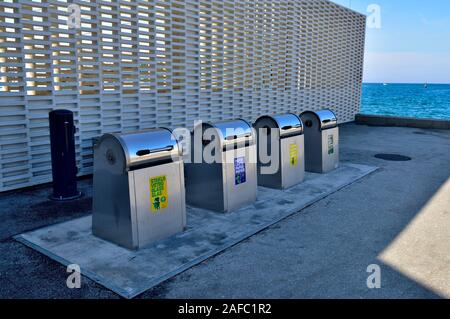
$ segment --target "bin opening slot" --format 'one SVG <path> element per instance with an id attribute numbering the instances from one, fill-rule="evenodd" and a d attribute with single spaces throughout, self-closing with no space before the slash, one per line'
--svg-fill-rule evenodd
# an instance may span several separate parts
<path id="1" fill-rule="evenodd" d="M 148 149 L 138 150 L 136 153 L 136 155 L 140 157 L 145 156 L 156 153 L 163 152 L 168 152 L 172 151 L 174 147 L 172 146 L 168 146 L 163 148 L 158 149 L 154 149 L 152 150 Z"/>
<path id="2" fill-rule="evenodd" d="M 245 134 L 247 135 L 243 135 L 241 136 L 235 135 L 227 136 L 226 139 L 227 141 L 231 141 L 236 140 L 239 138 L 246 138 L 251 137 L 251 134 Z"/>
<path id="3" fill-rule="evenodd" d="M 223 151 L 225 152 L 231 150 L 236 150 L 242 147 L 249 147 L 251 144 L 251 142 L 247 140 L 242 144 L 244 145 L 240 145 L 237 143 L 233 143 L 223 146 Z"/>

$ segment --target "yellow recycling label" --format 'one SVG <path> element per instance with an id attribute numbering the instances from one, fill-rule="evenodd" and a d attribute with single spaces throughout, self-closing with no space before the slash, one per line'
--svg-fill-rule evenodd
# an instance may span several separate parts
<path id="1" fill-rule="evenodd" d="M 168 208 L 168 200 L 167 181 L 167 177 L 165 176 L 156 177 L 150 178 L 150 192 L 151 210 L 153 213 L 157 213 L 162 210 Z"/>
<path id="2" fill-rule="evenodd" d="M 289 150 L 290 158 L 290 162 L 291 166 L 297 166 L 298 164 L 298 148 L 297 144 L 290 144 Z"/>

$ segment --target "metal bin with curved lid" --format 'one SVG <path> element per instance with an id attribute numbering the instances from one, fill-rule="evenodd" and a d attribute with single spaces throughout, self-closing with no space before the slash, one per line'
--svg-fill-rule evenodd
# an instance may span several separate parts
<path id="1" fill-rule="evenodd" d="M 104 134 L 94 146 L 93 234 L 99 237 L 129 249 L 140 249 L 158 240 L 166 238 L 184 230 L 186 223 L 184 172 L 181 149 L 171 131 L 167 129 L 155 129 L 140 132 L 123 134 Z"/>
<path id="2" fill-rule="evenodd" d="M 282 114 L 284 115 L 263 116 L 257 119 L 254 125 L 258 139 L 258 165 L 257 169 L 258 177 L 258 185 L 265 187 L 279 189 L 286 189 L 303 182 L 305 173 L 303 123 L 297 115 L 293 114 Z"/>
<path id="3" fill-rule="evenodd" d="M 335 169 L 339 166 L 339 135 L 338 120 L 336 116 L 331 110 L 325 109 L 326 110 L 314 111 L 309 111 L 303 112 L 300 116 L 304 124 L 305 146 L 306 171 L 318 173 L 326 173 Z"/>
<path id="4" fill-rule="evenodd" d="M 191 156 L 190 163 L 185 163 L 186 193 L 187 203 L 197 207 L 220 212 L 231 212 L 256 201 L 257 191 L 256 158 L 256 149 L 255 136 L 251 125 L 243 120 L 238 120 L 215 123 L 201 123 L 195 126 L 191 146 Z"/>

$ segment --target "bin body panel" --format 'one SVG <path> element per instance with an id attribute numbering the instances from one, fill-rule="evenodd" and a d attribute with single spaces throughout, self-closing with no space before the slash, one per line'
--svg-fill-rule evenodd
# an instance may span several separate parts
<path id="1" fill-rule="evenodd" d="M 224 202 L 224 172 L 223 165 L 219 163 L 206 164 L 194 163 L 185 163 L 185 176 L 187 192 L 186 197 L 187 203 L 194 206 L 215 211 L 222 212 L 226 210 Z"/>
<path id="2" fill-rule="evenodd" d="M 339 129 L 337 125 L 337 121 L 333 113 L 327 109 L 322 111 L 316 112 L 307 111 L 302 114 L 301 118 L 305 126 L 304 134 L 305 138 L 305 163 L 306 171 L 317 173 L 327 173 L 339 167 Z"/>
<path id="3" fill-rule="evenodd" d="M 194 128 L 193 141 L 191 148 L 192 159 L 200 163 L 185 163 L 186 198 L 188 204 L 201 208 L 219 212 L 231 212 L 256 201 L 257 185 L 256 158 L 256 151 L 255 138 L 251 126 L 243 120 L 214 123 L 201 123 Z M 212 159 L 196 158 L 195 154 L 201 150 L 201 154 L 209 155 L 213 150 Z M 205 132 L 212 133 L 212 136 L 206 135 Z M 197 142 L 197 136 L 201 136 Z"/>
<path id="4" fill-rule="evenodd" d="M 169 130 L 163 129 L 137 133 L 117 134 L 105 134 L 94 147 L 93 223 L 92 230 L 94 235 L 128 249 L 140 249 L 157 240 L 169 237 L 183 230 L 186 224 L 186 219 L 183 164 L 176 142 L 174 143 Z M 153 212 L 150 205 L 155 203 L 157 199 L 162 209 Z M 163 185 L 162 190 L 150 191 L 150 185 Z M 163 183 L 153 177 L 164 177 Z M 163 195 L 167 201 L 161 200 Z"/>
<path id="5" fill-rule="evenodd" d="M 339 130 L 336 126 L 335 128 L 324 130 L 322 133 L 322 173 L 329 172 L 339 167 Z"/>
<path id="6" fill-rule="evenodd" d="M 94 235 L 101 238 L 115 243 L 126 248 L 131 249 L 137 248 L 137 236 L 131 236 L 136 232 L 132 230 L 136 225 L 130 204 L 134 199 L 130 186 L 134 183 L 128 172 L 124 172 L 126 160 L 120 144 L 112 136 L 109 138 L 105 138 L 102 144 L 97 147 L 94 152 L 94 167 L 93 190 L 93 213 L 92 228 Z"/>
<path id="7" fill-rule="evenodd" d="M 304 133 L 305 141 L 305 167 L 306 171 L 317 173 L 323 173 L 323 151 L 322 140 L 323 142 L 322 132 L 318 129 L 311 130 L 305 129 L 305 135 Z"/>
<path id="8" fill-rule="evenodd" d="M 258 141 L 258 147 L 260 147 L 261 139 L 263 134 L 266 141 L 266 146 L 267 154 L 264 155 L 269 157 L 273 160 L 268 163 L 263 163 L 260 152 L 263 150 L 258 149 L 257 176 L 257 181 L 258 185 L 269 188 L 280 189 L 283 182 L 282 171 L 281 165 L 282 165 L 281 151 L 281 147 L 279 130 L 270 129 L 269 127 L 265 127 L 264 126 L 265 130 L 259 131 L 259 127 L 255 127 L 257 131 Z M 278 147 L 272 147 L 272 140 L 278 141 Z M 274 167 L 274 160 L 278 160 L 278 167 Z"/>
<path id="9" fill-rule="evenodd" d="M 225 172 L 224 187 L 226 194 L 226 211 L 233 211 L 245 206 L 249 205 L 255 202 L 257 198 L 257 172 L 256 161 L 252 154 L 256 154 L 256 145 L 251 145 L 247 149 L 231 150 L 224 153 L 225 164 L 224 165 Z"/>
<path id="10" fill-rule="evenodd" d="M 137 224 L 139 247 L 144 247 L 153 242 L 167 237 L 168 233 L 177 233 L 182 232 L 186 225 L 184 200 L 185 194 L 184 186 L 180 177 L 183 176 L 183 165 L 179 162 L 175 162 L 142 169 L 142 170 L 130 172 L 133 176 L 136 201 L 135 207 Z M 165 202 L 160 202 L 158 210 L 151 206 L 154 204 L 154 198 L 152 199 L 150 186 L 152 185 L 152 181 L 161 180 L 162 176 L 164 179 L 165 189 L 161 197 L 166 197 Z"/>
<path id="11" fill-rule="evenodd" d="M 134 249 L 138 248 L 137 236 L 132 235 L 137 234 L 134 210 L 130 202 L 134 202 L 134 195 L 132 189 L 128 186 L 135 184 L 131 175 L 111 175 L 105 172 L 98 171 L 94 176 L 94 183 L 92 229 L 94 235 L 105 240 L 113 242 L 123 247 L 130 249 Z"/>
<path id="12" fill-rule="evenodd" d="M 304 143 L 304 137 L 305 136 L 301 135 L 291 137 L 282 139 L 280 145 L 281 151 L 280 150 L 281 159 L 280 163 L 283 167 L 282 172 L 281 188 L 286 189 L 294 186 L 304 181 L 305 171 Z"/>
<path id="13" fill-rule="evenodd" d="M 258 147 L 260 147 L 262 142 L 266 142 L 268 154 L 264 154 L 273 160 L 269 163 L 263 163 L 261 149 L 259 149 L 258 156 L 258 185 L 265 187 L 277 189 L 286 189 L 303 182 L 304 178 L 305 165 L 304 158 L 304 147 L 303 124 L 297 115 L 287 113 L 283 115 L 263 116 L 258 119 L 254 125 L 257 132 L 258 140 Z M 278 167 L 273 165 L 277 164 L 273 161 L 278 161 Z"/>

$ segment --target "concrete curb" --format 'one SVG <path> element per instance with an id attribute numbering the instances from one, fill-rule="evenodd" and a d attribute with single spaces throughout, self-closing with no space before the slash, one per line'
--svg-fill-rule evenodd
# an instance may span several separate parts
<path id="1" fill-rule="evenodd" d="M 377 115 L 369 115 L 357 114 L 355 118 L 356 124 L 359 124 L 373 126 L 386 126 L 403 127 L 407 127 L 429 129 L 435 129 L 450 130 L 450 120 L 424 119 L 413 118 L 403 117 L 381 116 Z"/>

